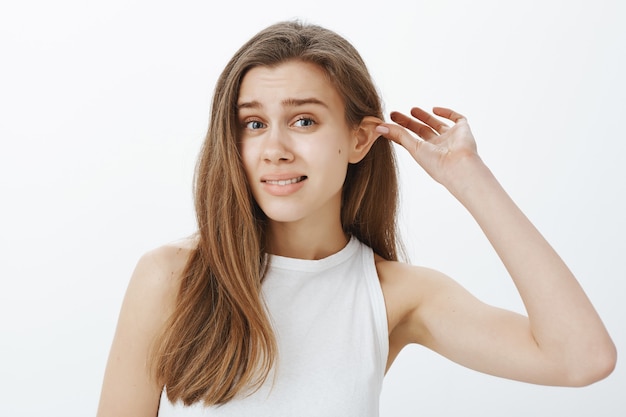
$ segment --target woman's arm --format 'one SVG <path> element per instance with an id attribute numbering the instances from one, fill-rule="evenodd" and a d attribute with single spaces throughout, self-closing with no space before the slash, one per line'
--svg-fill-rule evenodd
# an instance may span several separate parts
<path id="1" fill-rule="evenodd" d="M 574 276 L 558 255 L 510 198 L 477 154 L 475 142 L 465 118 L 449 109 L 435 108 L 433 113 L 456 123 L 451 127 L 421 109 L 415 108 L 410 112 L 414 118 L 398 113 L 392 113 L 392 120 L 405 128 L 392 124 L 383 124 L 378 131 L 406 148 L 420 165 L 437 181 L 446 187 L 469 211 L 490 241 L 512 278 L 524 303 L 528 317 L 488 306 L 478 301 L 453 281 L 435 271 L 397 266 L 395 272 L 415 277 L 404 284 L 413 288 L 414 300 L 397 329 L 400 338 L 406 342 L 419 342 L 469 367 L 500 376 L 537 383 L 561 385 L 585 385 L 607 376 L 615 366 L 616 351 L 612 341 L 598 315 Z M 421 139 L 413 137 L 408 130 L 417 134 Z"/>
<path id="2" fill-rule="evenodd" d="M 186 259 L 181 255 L 183 251 L 179 248 L 165 246 L 143 256 L 139 261 L 131 278 L 122 306 L 106 369 L 97 416 L 102 417 L 153 417 L 157 415 L 162 388 L 155 383 L 151 375 L 148 360 L 151 344 L 173 309 L 178 288 L 178 277 Z"/>

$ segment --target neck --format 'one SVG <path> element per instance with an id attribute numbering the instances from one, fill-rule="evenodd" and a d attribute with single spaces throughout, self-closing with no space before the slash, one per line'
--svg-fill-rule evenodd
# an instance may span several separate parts
<path id="1" fill-rule="evenodd" d="M 270 222 L 268 233 L 268 252 L 272 254 L 286 257 L 302 259 L 316 260 L 324 258 L 338 252 L 345 247 L 348 242 L 349 238 L 343 231 L 339 222 L 335 227 L 323 227 L 312 225 L 314 227 L 303 227 L 303 225 L 291 223 L 286 223 Z"/>

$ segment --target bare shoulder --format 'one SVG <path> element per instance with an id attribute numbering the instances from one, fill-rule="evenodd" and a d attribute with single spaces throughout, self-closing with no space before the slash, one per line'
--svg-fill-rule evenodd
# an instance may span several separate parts
<path id="1" fill-rule="evenodd" d="M 152 344 L 175 308 L 181 278 L 189 257 L 195 247 L 195 239 L 186 239 L 170 243 L 146 252 L 138 261 L 127 288 L 107 364 L 98 411 L 98 417 L 113 416 L 156 416 L 162 388 L 153 379 L 148 365 Z"/>
<path id="2" fill-rule="evenodd" d="M 196 245 L 195 238 L 186 238 L 157 247 L 143 254 L 138 261 L 129 283 L 125 297 L 122 313 L 128 313 L 129 309 L 133 317 L 143 319 L 143 325 L 158 328 L 169 316 L 174 309 L 182 275 L 188 260 Z"/>
<path id="3" fill-rule="evenodd" d="M 444 274 L 434 269 L 395 261 L 388 261 L 376 256 L 376 267 L 386 304 L 389 335 L 389 357 L 387 366 L 389 367 L 402 348 L 407 344 L 427 337 L 429 330 L 427 323 L 420 319 L 424 317 L 425 310 L 430 310 L 429 305 L 437 304 L 437 299 L 441 297 L 449 297 L 462 290 L 460 285 Z"/>
<path id="4" fill-rule="evenodd" d="M 146 252 L 139 260 L 133 278 L 143 281 L 145 285 L 154 285 L 160 287 L 164 290 L 173 287 L 177 287 L 180 282 L 180 278 L 190 256 L 197 245 L 197 241 L 195 237 L 190 237 L 171 242 Z"/>
<path id="5" fill-rule="evenodd" d="M 157 247 L 143 254 L 138 261 L 127 288 L 120 316 L 120 326 L 127 329 L 137 325 L 144 330 L 146 334 L 154 335 L 169 318 L 175 307 L 181 279 L 188 260 L 195 247 L 194 239 L 184 239 Z"/>
<path id="6" fill-rule="evenodd" d="M 388 261 L 376 256 L 376 268 L 384 295 L 387 308 L 390 333 L 409 314 L 419 306 L 423 300 L 431 297 L 438 287 L 445 285 L 449 278 L 438 271 L 429 268 L 396 261 Z"/>

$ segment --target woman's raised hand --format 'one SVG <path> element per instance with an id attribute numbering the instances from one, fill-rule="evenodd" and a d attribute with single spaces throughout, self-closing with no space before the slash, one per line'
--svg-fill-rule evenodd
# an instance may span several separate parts
<path id="1" fill-rule="evenodd" d="M 414 107 L 410 116 L 395 112 L 390 116 L 395 123 L 381 123 L 376 128 L 376 132 L 406 148 L 417 162 L 436 180 L 444 185 L 469 211 L 503 262 L 522 298 L 528 317 L 485 305 L 447 279 L 414 280 L 420 284 L 406 284 L 420 302 L 414 306 L 416 313 L 405 324 L 409 342 L 420 343 L 469 368 L 511 379 L 549 385 L 582 386 L 606 377 L 614 368 L 616 357 L 615 347 L 601 320 L 569 268 L 508 195 L 477 154 L 475 141 L 465 118 L 451 109 L 433 108 L 434 115 Z"/>
<path id="2" fill-rule="evenodd" d="M 413 107 L 410 113 L 412 117 L 406 115 L 399 112 L 391 112 L 391 119 L 398 125 L 391 123 L 384 123 L 378 126 L 377 131 L 387 138 L 403 146 L 424 169 L 430 175 L 437 181 L 445 185 L 456 173 L 462 162 L 481 160 L 478 157 L 476 143 L 466 119 L 464 116 L 448 108 L 437 107 L 433 108 L 434 115 L 429 113 L 418 107 Z M 451 126 L 439 118 L 447 119 L 452 122 Z M 413 135 L 409 132 L 415 133 L 417 138 Z"/>

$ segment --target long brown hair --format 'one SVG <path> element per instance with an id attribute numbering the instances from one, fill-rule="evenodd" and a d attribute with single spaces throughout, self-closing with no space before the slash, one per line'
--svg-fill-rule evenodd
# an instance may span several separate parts
<path id="1" fill-rule="evenodd" d="M 227 402 L 243 389 L 255 389 L 263 383 L 273 365 L 277 349 L 274 334 L 260 293 L 265 267 L 264 255 L 266 217 L 254 201 L 246 180 L 238 147 L 239 126 L 236 106 L 241 82 L 247 71 L 256 66 L 274 66 L 289 60 L 299 60 L 316 64 L 325 71 L 344 101 L 346 118 L 349 126 L 357 126 L 366 115 L 383 118 L 381 101 L 362 58 L 352 45 L 337 33 L 318 26 L 293 21 L 275 24 L 261 31 L 242 46 L 227 64 L 215 87 L 208 132 L 201 151 L 195 175 L 195 204 L 198 226 L 198 242 L 189 259 L 183 274 L 175 310 L 157 340 L 151 361 L 157 382 L 166 386 L 168 399 L 189 404 L 200 401 L 210 406 Z M 395 157 L 390 141 L 377 139 L 367 156 L 358 163 L 349 166 L 343 190 L 341 215 L 344 231 L 368 245 L 384 259 L 397 260 L 400 247 L 396 226 L 398 191 Z"/>

